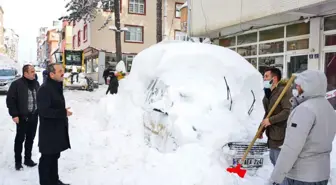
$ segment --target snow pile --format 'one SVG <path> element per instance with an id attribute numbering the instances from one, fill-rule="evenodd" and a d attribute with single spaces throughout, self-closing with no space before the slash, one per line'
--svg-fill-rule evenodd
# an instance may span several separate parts
<path id="1" fill-rule="evenodd" d="M 200 184 L 204 185 L 227 184 L 250 184 L 263 183 L 261 179 L 254 177 L 254 181 L 248 180 L 253 177 L 241 179 L 235 175 L 227 173 L 225 169 L 230 165 L 225 161 L 219 159 L 226 154 L 221 151 L 223 145 L 231 141 L 250 141 L 253 137 L 262 118 L 264 113 L 261 102 L 263 95 L 262 78 L 260 73 L 240 55 L 228 49 L 213 45 L 185 42 L 166 42 L 151 47 L 138 54 L 134 59 L 131 73 L 128 77 L 120 81 L 119 94 L 104 98 L 100 101 L 99 118 L 99 123 L 104 132 L 104 140 L 111 151 L 110 156 L 107 160 L 114 166 L 126 165 L 127 177 L 113 179 L 116 183 L 145 185 L 152 184 L 174 185 L 181 184 L 189 185 Z M 168 113 L 168 123 L 173 127 L 165 127 L 175 138 L 167 138 L 173 140 L 178 145 L 176 151 L 160 152 L 144 141 L 146 124 L 143 118 L 153 107 Z M 154 79 L 159 79 L 168 87 L 162 98 L 153 102 L 145 101 L 148 96 L 147 89 Z M 112 145 L 113 141 L 121 142 L 117 145 Z M 249 114 L 250 107 L 254 110 Z M 109 161 L 116 158 L 119 160 Z"/>

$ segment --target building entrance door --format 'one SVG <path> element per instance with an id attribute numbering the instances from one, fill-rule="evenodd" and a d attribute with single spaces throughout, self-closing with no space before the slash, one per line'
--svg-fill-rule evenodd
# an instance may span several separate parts
<path id="1" fill-rule="evenodd" d="M 300 55 L 287 55 L 286 59 L 287 63 L 287 77 L 289 78 L 293 75 L 291 74 L 299 73 L 303 71 L 308 69 L 308 55 L 306 54 L 302 54 Z"/>

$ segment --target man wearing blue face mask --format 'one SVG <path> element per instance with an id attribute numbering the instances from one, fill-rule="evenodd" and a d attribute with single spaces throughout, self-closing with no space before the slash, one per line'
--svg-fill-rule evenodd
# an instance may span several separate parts
<path id="1" fill-rule="evenodd" d="M 327 185 L 330 177 L 330 154 L 332 150 L 332 145 L 336 131 L 336 123 L 335 125 L 336 115 L 334 109 L 325 97 L 327 86 L 327 79 L 324 73 L 320 71 L 307 70 L 298 75 L 295 81 L 296 87 L 293 91 L 294 96 L 291 100 L 293 103 L 293 109 L 288 119 L 286 131 L 286 136 L 276 165 L 267 185 L 274 184 L 278 184 L 282 183 L 288 185 Z"/>
<path id="2" fill-rule="evenodd" d="M 264 86 L 265 96 L 263 100 L 263 103 L 265 111 L 264 121 L 263 119 L 261 126 L 265 128 L 267 137 L 268 137 L 267 143 L 270 150 L 270 159 L 273 165 L 275 165 L 280 152 L 280 149 L 283 144 L 285 137 L 286 124 L 291 108 L 291 104 L 289 100 L 292 96 L 290 91 L 287 92 L 282 99 L 279 104 L 275 109 L 273 113 L 268 120 L 266 116 L 273 106 L 283 90 L 287 83 L 283 80 L 281 80 L 282 76 L 281 71 L 277 68 L 269 68 L 265 70 L 264 77 Z"/>

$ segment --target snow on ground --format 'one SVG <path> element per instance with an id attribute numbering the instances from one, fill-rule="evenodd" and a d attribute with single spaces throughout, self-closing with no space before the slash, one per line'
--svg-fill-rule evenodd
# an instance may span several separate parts
<path id="1" fill-rule="evenodd" d="M 65 91 L 65 98 L 74 113 L 69 119 L 69 130 L 72 149 L 63 152 L 59 164 L 59 172 L 61 179 L 74 185 L 202 185 L 253 185 L 264 184 L 271 172 L 272 168 L 267 155 L 265 165 L 254 174 L 248 175 L 243 179 L 226 172 L 227 164 L 219 159 L 221 155 L 226 155 L 218 147 L 229 141 L 237 140 L 249 141 L 253 136 L 262 113 L 260 100 L 262 96 L 261 90 L 257 90 L 261 84 L 251 87 L 255 90 L 257 101 L 254 112 L 251 117 L 247 119 L 244 95 L 248 89 L 244 88 L 253 84 L 244 84 L 244 80 L 252 83 L 256 73 L 232 55 L 231 51 L 204 47 L 202 51 L 196 51 L 193 45 L 177 46 L 173 49 L 167 46 L 172 52 L 163 51 L 160 47 L 148 58 L 148 52 L 144 52 L 135 58 L 131 74 L 120 82 L 119 95 L 105 95 L 106 85 L 93 92 L 77 91 Z M 144 139 L 143 115 L 145 111 L 144 98 L 144 92 L 153 77 L 160 77 L 171 87 L 166 96 L 175 103 L 173 107 L 167 110 L 173 118 L 174 130 L 180 137 L 178 149 L 174 152 L 163 153 L 147 146 Z M 27 169 L 19 172 L 14 171 L 14 163 L 13 144 L 15 133 L 15 127 L 7 113 L 5 102 L 5 96 L 0 96 L 0 158 L 0 185 L 38 185 L 38 168 Z M 232 56 L 226 59 L 228 68 L 224 70 L 219 67 L 215 69 L 203 62 L 197 62 L 195 58 L 187 59 L 190 54 L 200 53 L 196 58 L 201 59 L 203 54 L 209 53 L 209 49 L 214 51 L 218 50 Z M 229 105 L 226 99 L 226 89 L 220 76 L 221 72 L 228 75 L 228 83 L 236 81 L 236 85 L 230 85 L 232 93 L 233 100 L 238 102 L 232 111 L 227 111 Z M 240 67 L 246 76 L 230 77 L 229 73 L 239 74 L 238 70 L 230 59 L 237 59 Z M 189 131 L 191 124 L 203 133 L 201 139 L 195 139 L 194 134 Z M 181 54 L 188 47 L 192 48 L 180 60 L 186 60 L 183 65 L 178 64 L 177 54 Z M 39 157 L 36 138 L 33 153 L 33 159 L 37 162 Z M 179 92 L 189 97 L 188 102 L 176 97 Z M 336 179 L 336 160 L 333 160 L 333 172 L 332 177 Z M 216 54 L 213 59 L 223 60 Z M 166 62 L 170 60 L 174 61 L 171 66 Z M 192 74 L 184 72 L 188 69 L 192 70 Z M 146 63 L 139 64 L 146 58 Z M 154 63 L 158 58 L 161 63 Z M 336 185 L 334 181 L 331 185 Z"/>

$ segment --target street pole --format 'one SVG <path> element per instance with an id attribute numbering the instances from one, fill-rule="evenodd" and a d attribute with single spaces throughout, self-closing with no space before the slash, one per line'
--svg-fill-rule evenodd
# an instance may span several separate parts
<path id="1" fill-rule="evenodd" d="M 115 22 L 115 24 L 117 31 L 115 31 L 115 35 L 116 53 L 116 61 L 119 62 L 122 60 L 122 56 L 121 41 L 121 34 L 120 29 L 121 31 L 120 20 L 120 0 L 115 0 L 114 3 Z"/>
<path id="2" fill-rule="evenodd" d="M 156 37 L 157 43 L 161 42 L 162 40 L 162 34 L 163 36 L 162 31 L 162 0 L 156 0 L 157 5 L 156 10 L 156 30 L 157 28 Z"/>
<path id="3" fill-rule="evenodd" d="M 167 33 L 168 31 L 168 25 L 167 12 L 168 4 L 167 0 L 164 0 L 164 19 L 163 23 L 164 21 L 163 28 L 164 35 L 163 38 L 164 40 L 167 39 L 167 38 L 169 34 Z"/>
<path id="4" fill-rule="evenodd" d="M 187 40 L 189 40 L 190 36 L 191 21 L 191 0 L 187 0 L 187 8 L 188 10 L 187 17 L 188 15 L 187 20 Z"/>

